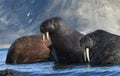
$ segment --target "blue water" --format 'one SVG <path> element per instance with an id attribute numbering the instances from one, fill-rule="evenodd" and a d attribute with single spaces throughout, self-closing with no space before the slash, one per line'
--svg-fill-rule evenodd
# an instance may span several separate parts
<path id="1" fill-rule="evenodd" d="M 34 64 L 27 64 L 13 65 L 9 65 L 5 64 L 5 61 L 8 49 L 0 49 L 0 70 L 2 70 L 7 69 L 5 68 L 11 69 L 20 73 L 26 73 L 25 75 L 19 74 L 19 76 L 120 76 L 120 66 L 118 65 L 111 66 L 101 67 L 91 67 L 84 65 L 74 66 L 71 68 L 67 67 L 69 68 L 61 69 L 53 69 L 54 63 L 52 62 L 36 63 Z"/>

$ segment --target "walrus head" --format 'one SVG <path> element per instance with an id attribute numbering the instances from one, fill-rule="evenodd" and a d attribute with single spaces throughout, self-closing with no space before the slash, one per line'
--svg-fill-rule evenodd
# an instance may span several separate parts
<path id="1" fill-rule="evenodd" d="M 40 29 L 40 31 L 43 33 L 50 32 L 54 32 L 56 28 L 56 26 L 55 19 L 49 19 L 45 21 L 41 24 Z"/>
<path id="2" fill-rule="evenodd" d="M 90 49 L 92 48 L 94 43 L 92 38 L 87 35 L 83 37 L 84 38 L 81 38 L 80 42 L 80 46 L 84 49 L 85 49 L 84 55 L 85 61 L 86 59 L 89 63 L 90 62 L 90 58 L 89 53 Z"/>
<path id="3" fill-rule="evenodd" d="M 43 34 L 43 39 L 44 41 L 46 36 L 49 41 L 49 34 L 50 32 L 54 32 L 55 28 L 56 30 L 55 21 L 51 19 L 49 19 L 45 21 L 41 24 L 40 29 L 40 30 Z"/>
<path id="4" fill-rule="evenodd" d="M 49 34 L 52 34 L 57 32 L 58 34 L 57 30 L 58 31 L 62 29 L 61 33 L 62 32 L 64 32 L 63 30 L 67 29 L 65 28 L 67 27 L 68 28 L 66 25 L 65 27 L 65 23 L 62 18 L 58 17 L 53 17 L 55 18 L 48 19 L 41 24 L 40 26 L 40 30 L 43 34 L 43 38 L 44 40 L 46 36 L 48 40 L 49 38 Z M 64 27 L 63 25 L 64 23 Z M 65 32 L 66 33 L 66 30 Z"/>

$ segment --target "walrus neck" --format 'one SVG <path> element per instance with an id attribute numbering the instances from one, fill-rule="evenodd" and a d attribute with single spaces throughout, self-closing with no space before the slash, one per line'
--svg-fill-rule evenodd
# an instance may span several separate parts
<path id="1" fill-rule="evenodd" d="M 58 31 L 57 29 L 56 32 L 56 33 L 62 36 L 64 36 L 65 34 L 65 36 L 70 34 L 74 32 L 75 31 L 72 27 L 68 26 L 70 27 L 66 26 L 63 26 L 65 27 L 59 27 Z"/>

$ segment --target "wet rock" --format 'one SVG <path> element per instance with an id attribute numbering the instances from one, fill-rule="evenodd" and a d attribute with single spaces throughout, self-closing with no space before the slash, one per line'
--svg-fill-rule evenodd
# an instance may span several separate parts
<path id="1" fill-rule="evenodd" d="M 6 69 L 4 70 L 0 70 L 0 76 L 29 76 L 29 73 L 27 72 L 21 72 L 15 71 L 11 69 Z"/>
<path id="2" fill-rule="evenodd" d="M 0 76 L 13 76 L 13 74 L 11 70 L 10 69 L 6 69 L 1 71 L 0 72 Z"/>

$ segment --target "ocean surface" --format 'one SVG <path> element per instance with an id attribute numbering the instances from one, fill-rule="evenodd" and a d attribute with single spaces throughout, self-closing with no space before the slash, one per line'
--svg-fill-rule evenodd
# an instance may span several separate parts
<path id="1" fill-rule="evenodd" d="M 47 62 L 41 63 L 27 64 L 11 65 L 5 64 L 5 61 L 7 54 L 8 49 L 0 49 L 0 71 L 3 70 L 7 69 L 11 69 L 15 74 L 14 76 L 120 76 L 120 65 L 109 66 L 103 67 L 92 67 L 85 65 L 79 65 L 65 68 L 59 69 L 55 69 L 53 68 L 54 64 L 54 62 Z"/>

